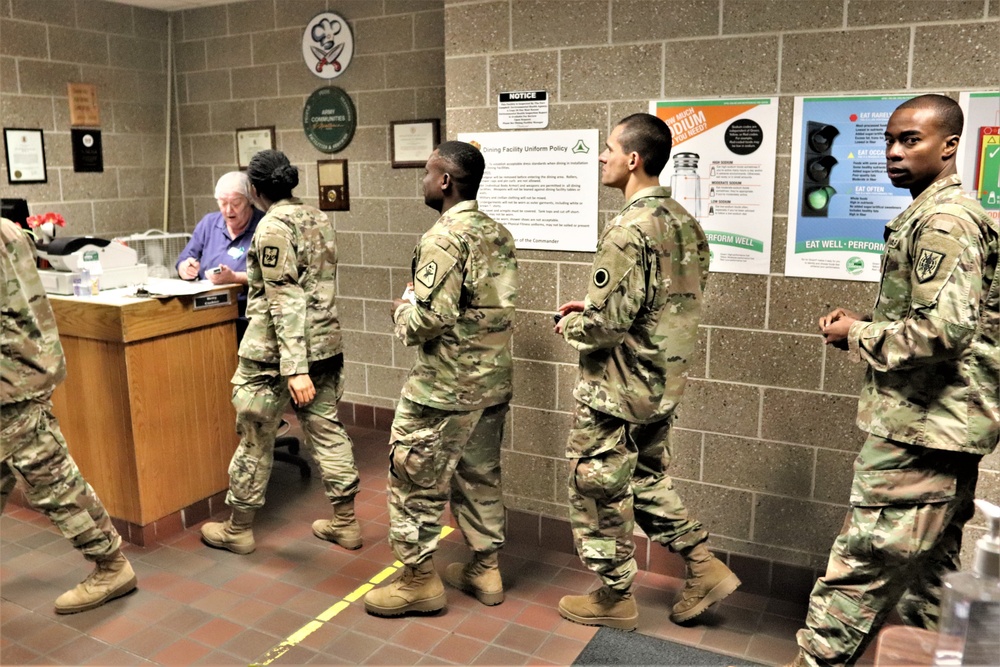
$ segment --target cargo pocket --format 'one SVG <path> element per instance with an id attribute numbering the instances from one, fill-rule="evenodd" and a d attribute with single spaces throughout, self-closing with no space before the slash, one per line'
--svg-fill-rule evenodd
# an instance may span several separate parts
<path id="1" fill-rule="evenodd" d="M 929 548 L 935 543 L 947 524 L 949 508 L 956 495 L 956 479 L 952 475 L 919 469 L 903 469 L 886 471 L 861 471 L 855 473 L 850 498 L 852 509 L 852 526 L 847 532 L 846 538 L 849 554 L 891 562 L 902 562 Z"/>
<path id="2" fill-rule="evenodd" d="M 628 459 L 624 452 L 617 449 L 611 449 L 589 457 L 577 459 L 574 472 L 574 484 L 578 493 L 584 497 L 599 500 L 612 500 L 618 498 L 628 486 L 632 475 Z"/>
<path id="3" fill-rule="evenodd" d="M 391 458 L 392 474 L 403 480 L 423 488 L 431 488 L 435 486 L 439 477 L 438 473 L 439 461 L 441 457 L 441 433 L 439 428 L 423 428 L 401 437 L 393 443 Z"/>

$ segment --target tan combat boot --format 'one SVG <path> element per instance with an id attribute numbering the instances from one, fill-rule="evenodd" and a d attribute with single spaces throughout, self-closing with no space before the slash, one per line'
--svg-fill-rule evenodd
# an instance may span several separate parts
<path id="1" fill-rule="evenodd" d="M 498 566 L 498 559 L 497 552 L 487 554 L 475 553 L 472 561 L 467 564 L 453 563 L 446 568 L 444 579 L 450 586 L 474 595 L 483 605 L 492 606 L 502 603 L 504 599 L 503 585 Z"/>
<path id="2" fill-rule="evenodd" d="M 332 520 L 318 520 L 312 523 L 312 530 L 315 536 L 321 539 L 335 543 L 346 549 L 353 550 L 362 547 L 362 540 L 360 526 L 355 516 L 353 499 L 333 505 L 334 512 Z"/>
<path id="3" fill-rule="evenodd" d="M 217 548 L 226 549 L 234 553 L 244 555 L 252 553 L 255 549 L 255 543 L 252 529 L 252 525 L 255 512 L 233 509 L 230 519 L 223 522 L 212 522 L 204 524 L 201 529 L 202 540 L 208 545 Z"/>
<path id="4" fill-rule="evenodd" d="M 93 609 L 110 600 L 123 596 L 136 588 L 137 580 L 132 567 L 121 551 L 117 551 L 105 559 L 96 562 L 94 571 L 81 583 L 71 590 L 58 597 L 55 602 L 55 613 L 60 614 L 70 614 Z"/>
<path id="5" fill-rule="evenodd" d="M 434 569 L 432 561 L 430 558 L 415 566 L 406 565 L 401 576 L 387 585 L 368 592 L 364 599 L 366 611 L 371 614 L 384 617 L 398 616 L 407 613 L 432 613 L 443 609 L 447 600 L 442 581 Z"/>
<path id="6" fill-rule="evenodd" d="M 685 558 L 687 571 L 685 585 L 673 607 L 669 618 L 676 623 L 682 623 L 691 620 L 736 590 L 741 583 L 737 576 L 724 564 L 712 555 L 704 542 L 680 553 Z"/>
<path id="7" fill-rule="evenodd" d="M 602 587 L 586 595 L 578 596 L 563 596 L 559 603 L 559 613 L 563 618 L 583 625 L 604 626 L 633 632 L 637 626 L 638 613 L 636 604 L 631 592 L 620 592 L 603 585 Z"/>

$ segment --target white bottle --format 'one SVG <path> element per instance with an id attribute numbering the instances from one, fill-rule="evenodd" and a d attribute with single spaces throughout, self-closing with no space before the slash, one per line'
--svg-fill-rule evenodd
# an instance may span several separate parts
<path id="1" fill-rule="evenodd" d="M 933 665 L 1000 665 L 1000 507 L 979 499 L 974 502 L 988 519 L 988 531 L 977 543 L 975 563 L 971 572 L 955 572 L 944 577 L 941 627 Z"/>

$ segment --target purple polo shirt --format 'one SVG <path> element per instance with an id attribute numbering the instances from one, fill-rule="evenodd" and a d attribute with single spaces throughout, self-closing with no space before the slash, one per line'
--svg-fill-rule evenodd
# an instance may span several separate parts
<path id="1" fill-rule="evenodd" d="M 249 223 L 242 233 L 234 239 L 230 239 L 225 220 L 221 212 L 207 214 L 197 225 L 190 240 L 179 256 L 175 268 L 182 262 L 191 256 L 200 262 L 198 278 L 205 279 L 205 270 L 225 264 L 235 272 L 246 272 L 246 257 L 249 250 L 252 238 L 259 222 L 265 214 L 254 207 Z"/>

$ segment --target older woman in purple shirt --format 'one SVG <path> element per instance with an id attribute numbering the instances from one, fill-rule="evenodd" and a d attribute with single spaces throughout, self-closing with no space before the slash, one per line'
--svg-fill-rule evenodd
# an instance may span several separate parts
<path id="1" fill-rule="evenodd" d="M 247 284 L 246 269 L 246 255 L 258 223 L 264 214 L 253 207 L 250 200 L 249 183 L 246 174 L 239 172 L 228 172 L 219 179 L 215 189 L 215 196 L 220 212 L 207 214 L 197 225 L 189 242 L 179 256 L 177 270 L 180 277 L 186 280 L 207 279 L 216 284 Z"/>
<path id="2" fill-rule="evenodd" d="M 179 276 L 184 280 L 207 279 L 214 284 L 237 284 L 247 285 L 246 256 L 259 221 L 263 218 L 264 213 L 253 207 L 250 197 L 250 183 L 244 172 L 228 172 L 219 179 L 214 192 L 220 212 L 208 214 L 199 221 L 189 242 L 181 253 L 176 266 Z M 245 315 L 246 307 L 246 288 L 238 297 L 237 339 L 241 340 L 248 323 Z"/>

